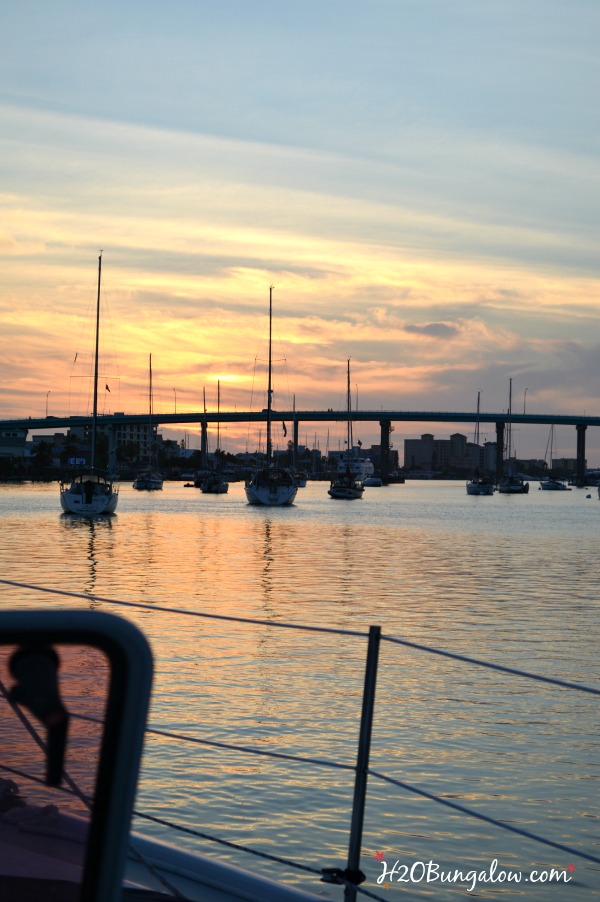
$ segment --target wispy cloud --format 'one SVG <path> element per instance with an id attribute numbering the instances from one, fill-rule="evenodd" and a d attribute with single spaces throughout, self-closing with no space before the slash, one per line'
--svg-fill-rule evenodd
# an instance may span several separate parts
<path id="1" fill-rule="evenodd" d="M 276 329 L 289 390 L 301 407 L 330 407 L 344 391 L 344 360 L 350 355 L 361 402 L 376 407 L 466 407 L 481 389 L 488 409 L 505 407 L 508 379 L 513 376 L 517 395 L 528 387 L 528 405 L 589 410 L 597 404 L 598 265 L 600 172 L 595 117 L 600 66 L 594 44 L 600 13 L 589 4 L 574 12 L 555 0 L 493 6 L 461 0 L 450 8 L 446 3 L 337 2 L 286 6 L 266 0 L 255 6 L 232 0 L 211 9 L 185 2 L 175 18 L 167 7 L 132 0 L 114 28 L 114 9 L 77 8 L 68 0 L 36 10 L 37 29 L 30 29 L 31 2 L 24 0 L 0 34 L 0 151 L 3 288 L 0 304 L 0 417 L 39 407 L 51 385 L 54 410 L 69 408 L 69 368 L 93 293 L 97 252 L 105 250 L 105 290 L 120 358 L 120 402 L 126 410 L 140 407 L 148 352 L 155 354 L 158 399 L 197 405 L 204 389 L 226 372 L 228 405 L 248 405 L 265 336 L 268 285 L 275 284 Z"/>

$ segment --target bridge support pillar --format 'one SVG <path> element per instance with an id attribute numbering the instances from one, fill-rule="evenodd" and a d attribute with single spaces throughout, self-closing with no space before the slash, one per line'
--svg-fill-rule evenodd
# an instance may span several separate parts
<path id="1" fill-rule="evenodd" d="M 298 420 L 294 417 L 293 426 L 293 465 L 295 469 L 297 468 L 299 433 L 299 427 Z"/>
<path id="2" fill-rule="evenodd" d="M 380 432 L 380 473 L 382 481 L 385 486 L 389 481 L 390 442 L 390 436 L 392 429 L 392 425 L 390 420 L 382 420 L 380 423 L 381 434 Z"/>
<path id="3" fill-rule="evenodd" d="M 576 480 L 576 487 L 583 487 L 585 484 L 585 470 L 586 466 L 585 451 L 585 442 L 587 425 L 583 424 L 576 424 L 577 440 Z"/>
<path id="4" fill-rule="evenodd" d="M 499 420 L 496 424 L 496 477 L 495 479 L 497 485 L 504 474 L 503 467 L 503 459 L 505 423 Z"/>
<path id="5" fill-rule="evenodd" d="M 207 468 L 208 464 L 208 447 L 207 424 L 206 420 L 201 420 L 201 454 L 202 464 L 203 468 Z"/>
<path id="6" fill-rule="evenodd" d="M 116 430 L 114 426 L 108 428 L 108 469 L 109 473 L 115 473 L 117 469 L 117 458 L 116 451 L 117 447 L 116 436 Z"/>

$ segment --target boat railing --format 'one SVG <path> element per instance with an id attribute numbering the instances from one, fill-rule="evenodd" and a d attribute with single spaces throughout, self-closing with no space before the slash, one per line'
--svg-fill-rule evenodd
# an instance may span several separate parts
<path id="1" fill-rule="evenodd" d="M 383 634 L 379 626 L 371 626 L 368 632 L 203 612 L 52 589 L 1 579 L 0 584 L 98 604 L 104 603 L 117 607 L 168 613 L 210 621 L 222 621 L 244 625 L 259 625 L 270 628 L 315 633 L 365 641 L 367 645 L 357 755 L 354 765 L 321 757 L 297 755 L 235 743 L 228 743 L 147 726 L 147 736 L 175 740 L 193 745 L 284 761 L 346 771 L 354 776 L 354 791 L 347 859 L 344 866 L 315 868 L 300 862 L 230 841 L 161 817 L 135 810 L 133 815 L 138 819 L 254 856 L 312 875 L 322 881 L 344 886 L 344 902 L 354 902 L 358 894 L 372 899 L 383 899 L 360 885 L 366 879 L 360 868 L 363 823 L 368 779 L 403 790 L 450 809 L 454 812 L 594 864 L 600 864 L 600 856 L 497 818 L 371 768 L 369 764 L 380 647 L 383 643 L 454 661 L 466 666 L 502 674 L 513 678 L 552 686 L 576 693 L 600 696 L 599 688 L 500 664 L 402 638 Z M 81 718 L 94 721 L 90 716 Z"/>

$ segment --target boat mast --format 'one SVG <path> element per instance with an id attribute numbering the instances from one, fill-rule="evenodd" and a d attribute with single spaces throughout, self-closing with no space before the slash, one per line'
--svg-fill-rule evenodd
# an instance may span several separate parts
<path id="1" fill-rule="evenodd" d="M 102 251 L 100 251 L 98 262 L 97 297 L 96 314 L 95 358 L 94 367 L 93 411 L 92 435 L 91 452 L 91 467 L 93 470 L 95 466 L 96 446 L 97 416 L 98 382 L 99 340 L 100 308 L 101 286 L 101 271 Z"/>
<path id="2" fill-rule="evenodd" d="M 352 435 L 351 406 L 350 368 L 350 357 L 347 362 L 347 410 L 348 414 L 347 433 L 347 459 L 348 471 L 350 471 L 350 458 L 353 438 Z"/>
<path id="3" fill-rule="evenodd" d="M 149 358 L 149 414 L 152 418 L 153 410 L 153 402 L 152 379 L 152 356 L 150 353 Z"/>
<path id="4" fill-rule="evenodd" d="M 268 364 L 268 379 L 267 402 L 267 427 L 266 448 L 267 466 L 270 466 L 272 457 L 271 419 L 272 411 L 272 298 L 273 286 L 270 286 L 269 303 L 269 341 Z"/>
<path id="5" fill-rule="evenodd" d="M 293 413 L 294 435 L 294 439 L 292 453 L 292 464 L 295 471 L 297 468 L 297 441 L 295 440 L 297 433 L 296 408 L 296 398 L 294 393 L 293 398 Z"/>
<path id="6" fill-rule="evenodd" d="M 477 392 L 477 407 L 476 420 L 474 434 L 474 441 L 475 447 L 474 452 L 475 464 L 473 471 L 475 476 L 479 476 L 479 470 L 480 452 L 479 448 L 480 434 L 480 391 Z"/>
<path id="7" fill-rule="evenodd" d="M 509 380 L 509 401 L 508 412 L 507 435 L 507 460 L 510 461 L 511 457 L 512 434 L 511 425 L 512 399 L 512 377 Z"/>
<path id="8" fill-rule="evenodd" d="M 152 376 L 152 356 L 150 353 L 149 358 L 149 438 L 149 452 L 148 457 L 149 467 L 154 466 L 155 448 L 152 419 L 153 411 L 153 399 Z"/>
<path id="9" fill-rule="evenodd" d="M 550 430 L 546 448 L 545 461 L 547 467 L 548 475 L 552 477 L 552 464 L 554 449 L 553 451 L 554 443 L 554 424 L 552 424 Z"/>
<path id="10" fill-rule="evenodd" d="M 218 380 L 217 385 L 217 411 L 218 415 L 217 424 L 217 446 L 216 450 L 217 458 L 217 470 L 220 470 L 220 421 L 219 417 L 220 413 L 220 380 Z"/>

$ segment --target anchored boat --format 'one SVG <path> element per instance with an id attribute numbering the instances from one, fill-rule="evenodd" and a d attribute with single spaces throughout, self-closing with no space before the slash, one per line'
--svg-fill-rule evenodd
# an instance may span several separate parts
<path id="1" fill-rule="evenodd" d="M 479 471 L 479 462 L 477 460 L 472 477 L 466 486 L 466 491 L 468 495 L 477 496 L 482 495 L 486 496 L 493 495 L 495 490 L 494 484 L 490 478 L 486 476 L 482 476 Z M 475 454 L 479 455 L 480 424 L 479 420 L 480 412 L 480 393 L 478 390 L 477 399 L 477 416 L 474 433 L 474 438 Z"/>
<path id="2" fill-rule="evenodd" d="M 515 461 L 512 457 L 512 430 L 511 426 L 512 404 L 512 378 L 509 381 L 509 398 L 506 445 L 506 452 L 507 474 L 501 478 L 498 484 L 498 492 L 501 494 L 527 494 L 529 491 L 529 483 L 521 476 L 512 472 Z"/>
<path id="3" fill-rule="evenodd" d="M 273 466 L 272 459 L 272 311 L 272 295 L 273 289 L 271 285 L 269 293 L 269 330 L 267 412 L 266 466 L 257 471 L 244 485 L 248 504 L 268 506 L 283 506 L 292 504 L 296 496 L 298 487 L 291 473 L 283 468 Z"/>
<path id="4" fill-rule="evenodd" d="M 211 494 L 226 494 L 229 488 L 229 484 L 225 479 L 222 472 L 221 460 L 220 437 L 220 421 L 217 419 L 217 445 L 215 455 L 217 461 L 215 470 L 210 472 L 201 480 L 200 485 L 202 493 Z M 220 414 L 220 380 L 217 383 L 217 413 Z"/>
<path id="5" fill-rule="evenodd" d="M 353 444 L 352 439 L 351 403 L 350 382 L 350 358 L 347 362 L 347 445 L 344 460 L 340 462 L 340 471 L 331 482 L 328 492 L 330 497 L 340 500 L 354 500 L 362 498 L 364 491 L 364 482 L 356 476 L 351 466 L 351 460 Z"/>
<path id="6" fill-rule="evenodd" d="M 118 500 L 118 489 L 108 474 L 96 469 L 97 418 L 98 414 L 98 370 L 99 352 L 101 277 L 102 253 L 100 253 L 98 260 L 97 293 L 95 338 L 93 403 L 93 409 L 90 465 L 88 469 L 79 473 L 68 483 L 60 482 L 60 502 L 63 512 L 88 517 L 114 513 Z"/>

